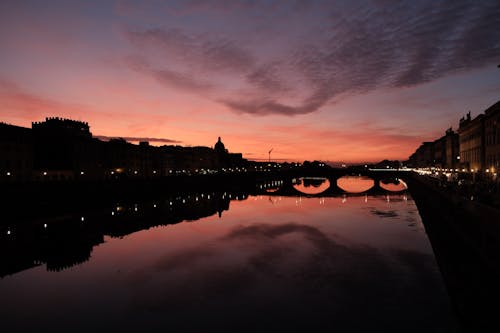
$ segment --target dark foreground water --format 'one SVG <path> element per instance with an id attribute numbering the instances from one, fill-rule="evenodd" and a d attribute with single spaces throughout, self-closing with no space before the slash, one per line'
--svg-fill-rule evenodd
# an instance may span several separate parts
<path id="1" fill-rule="evenodd" d="M 145 203 L 116 204 L 105 212 L 77 214 L 58 219 L 40 219 L 24 227 L 13 224 L 3 228 L 0 241 L 5 252 L 0 283 L 0 329 L 4 332 L 119 332 L 157 330 L 180 332 L 274 332 L 278 331 L 381 332 L 454 332 L 454 321 L 449 300 L 430 245 L 414 202 L 408 194 L 392 194 L 376 196 L 304 197 L 256 196 L 230 196 L 222 193 L 179 197 Z"/>

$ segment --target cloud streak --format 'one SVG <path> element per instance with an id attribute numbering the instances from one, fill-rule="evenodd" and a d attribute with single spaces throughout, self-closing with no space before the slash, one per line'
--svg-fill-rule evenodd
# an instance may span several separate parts
<path id="1" fill-rule="evenodd" d="M 193 77 L 193 75 L 189 73 L 185 73 L 167 68 L 155 68 L 145 59 L 139 56 L 125 58 L 125 64 L 135 71 L 151 77 L 161 84 L 168 88 L 183 90 L 191 92 L 202 92 L 210 90 L 212 86 L 210 83 L 204 82 Z"/>
<path id="2" fill-rule="evenodd" d="M 201 21 L 198 33 L 189 32 L 183 25 L 127 31 L 126 36 L 133 45 L 144 48 L 153 53 L 158 52 L 176 61 L 186 74 L 196 70 L 199 77 L 209 77 L 209 85 L 215 89 L 215 100 L 234 112 L 262 116 L 274 114 L 292 116 L 311 113 L 327 107 L 330 103 L 344 97 L 383 88 L 411 87 L 435 80 L 454 73 L 497 64 L 500 54 L 500 8 L 495 1 L 472 2 L 468 1 L 434 1 L 385 3 L 378 1 L 365 1 L 359 5 L 333 4 L 329 7 L 316 3 L 298 8 L 296 3 L 279 7 L 290 23 L 268 14 L 269 5 L 254 3 L 250 6 L 242 4 L 225 9 L 223 13 L 232 19 L 240 18 L 247 26 L 253 23 L 271 27 L 283 37 L 281 41 L 265 31 L 245 26 L 245 33 L 229 31 L 224 35 L 205 27 Z M 159 81 L 176 83 L 179 88 L 197 91 L 207 88 L 186 82 L 174 73 L 167 71 L 150 71 Z M 197 19 L 207 9 L 197 2 L 185 4 L 179 15 Z M 238 89 L 228 92 L 222 76 L 230 72 Z M 289 32 L 291 22 L 301 25 L 301 32 Z"/>
<path id="3" fill-rule="evenodd" d="M 89 111 L 84 106 L 76 104 L 62 102 L 58 100 L 39 95 L 31 92 L 25 89 L 12 81 L 3 79 L 0 78 L 0 109 L 2 112 L 3 117 L 21 118 L 29 121 L 49 115 L 67 115 L 72 113 L 84 113 Z"/>
<path id="4" fill-rule="evenodd" d="M 114 139 L 122 139 L 128 141 L 137 142 L 144 141 L 160 143 L 180 143 L 182 142 L 177 140 L 165 138 L 142 137 L 124 137 L 110 136 L 98 135 L 94 135 L 95 138 L 106 141 Z"/>
<path id="5" fill-rule="evenodd" d="M 179 29 L 164 29 L 156 28 L 139 31 L 125 31 L 126 36 L 135 46 L 146 48 L 157 51 L 166 56 L 181 60 L 190 66 L 199 67 L 214 71 L 236 71 L 245 70 L 252 66 L 254 62 L 253 56 L 235 41 L 227 38 L 211 37 L 206 34 L 189 34 Z"/>

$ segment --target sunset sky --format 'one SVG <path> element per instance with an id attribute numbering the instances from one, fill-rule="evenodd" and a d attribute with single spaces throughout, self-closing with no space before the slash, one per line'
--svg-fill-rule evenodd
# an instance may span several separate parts
<path id="1" fill-rule="evenodd" d="M 470 110 L 475 116 L 500 99 L 500 6 L 498 1 L 400 1 L 382 0 L 360 1 L 209 1 L 193 0 L 179 1 L 85 0 L 37 1 L 1 0 L 0 5 L 0 121 L 26 127 L 50 115 L 87 121 L 94 136 L 149 139 L 155 145 L 169 144 L 213 146 L 219 135 L 230 152 L 242 152 L 245 158 L 262 160 L 273 147 L 272 158 L 294 161 L 313 160 L 352 162 L 406 159 L 423 141 L 437 139 L 450 127 L 456 129 L 459 119 Z"/>

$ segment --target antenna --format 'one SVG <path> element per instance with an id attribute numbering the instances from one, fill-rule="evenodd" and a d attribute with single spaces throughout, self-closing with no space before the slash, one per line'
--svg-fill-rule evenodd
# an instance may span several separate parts
<path id="1" fill-rule="evenodd" d="M 271 151 L 272 153 L 273 149 L 272 147 L 268 152 L 269 158 L 269 163 L 271 160 L 270 155 L 271 157 Z"/>

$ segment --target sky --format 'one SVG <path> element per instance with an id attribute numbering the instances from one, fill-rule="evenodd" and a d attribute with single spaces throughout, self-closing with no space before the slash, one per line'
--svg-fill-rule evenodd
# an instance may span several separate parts
<path id="1" fill-rule="evenodd" d="M 213 146 L 220 136 L 230 152 L 241 152 L 247 159 L 266 159 L 272 147 L 271 159 L 292 161 L 315 160 L 355 163 L 394 159 L 405 160 L 422 142 L 437 139 L 450 127 L 457 128 L 459 119 L 469 111 L 475 116 L 500 99 L 500 6 L 498 1 L 403 1 L 381 0 L 353 1 L 314 1 L 310 0 L 266 1 L 234 0 L 135 1 L 129 0 L 33 1 L 1 0 L 0 8 L 0 121 L 26 127 L 51 115 L 89 122 L 92 134 L 100 138 L 121 137 L 131 140 L 149 140 L 153 145 Z"/>

